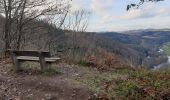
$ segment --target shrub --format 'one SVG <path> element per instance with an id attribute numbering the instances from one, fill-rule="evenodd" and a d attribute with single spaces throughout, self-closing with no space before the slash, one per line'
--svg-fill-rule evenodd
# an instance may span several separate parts
<path id="1" fill-rule="evenodd" d="M 78 63 L 79 65 L 86 66 L 93 66 L 93 64 L 84 60 L 80 60 Z"/>

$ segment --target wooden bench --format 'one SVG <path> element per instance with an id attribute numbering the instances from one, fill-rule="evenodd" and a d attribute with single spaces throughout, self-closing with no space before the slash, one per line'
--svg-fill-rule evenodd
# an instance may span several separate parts
<path id="1" fill-rule="evenodd" d="M 43 72 L 45 68 L 55 62 L 61 59 L 57 57 L 51 57 L 50 52 L 40 51 L 23 51 L 11 50 L 6 51 L 10 53 L 13 64 L 17 72 L 18 71 L 20 70 L 20 62 L 29 61 L 39 62 L 41 67 L 41 69 Z"/>

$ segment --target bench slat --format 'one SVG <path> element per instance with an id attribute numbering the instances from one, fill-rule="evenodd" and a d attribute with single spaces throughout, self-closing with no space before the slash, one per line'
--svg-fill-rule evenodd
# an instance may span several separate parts
<path id="1" fill-rule="evenodd" d="M 19 60 L 26 61 L 39 61 L 39 57 L 25 56 L 17 56 L 18 61 Z M 53 57 L 47 58 L 46 56 L 45 61 L 48 62 L 54 62 L 58 60 L 59 60 L 61 59 L 57 57 Z"/>
<path id="2" fill-rule="evenodd" d="M 17 57 L 18 56 L 30 56 L 39 57 L 40 54 L 45 57 L 51 57 L 50 52 L 46 51 L 22 51 L 12 50 L 8 50 L 9 53 L 15 53 Z"/>

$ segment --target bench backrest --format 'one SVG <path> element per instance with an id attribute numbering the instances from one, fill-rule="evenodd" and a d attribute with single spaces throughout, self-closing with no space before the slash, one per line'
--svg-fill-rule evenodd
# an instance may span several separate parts
<path id="1" fill-rule="evenodd" d="M 11 50 L 6 51 L 9 52 L 11 54 L 15 54 L 15 56 L 27 56 L 40 57 L 41 56 L 46 57 L 50 57 L 50 55 L 51 57 L 50 52 L 46 51 L 25 51 Z"/>

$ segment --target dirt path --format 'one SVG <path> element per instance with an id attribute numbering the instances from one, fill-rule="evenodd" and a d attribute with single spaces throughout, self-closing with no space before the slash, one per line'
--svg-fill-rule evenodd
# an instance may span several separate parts
<path id="1" fill-rule="evenodd" d="M 83 86 L 78 86 L 69 82 L 68 79 L 70 77 L 76 77 L 81 72 L 78 72 L 78 69 L 70 68 L 72 69 L 62 68 L 62 70 L 60 66 L 60 68 L 58 68 L 63 71 L 63 74 L 50 77 L 49 76 L 37 75 L 32 75 L 18 74 L 12 73 L 14 72 L 9 69 L 11 69 L 7 62 L 0 61 L 0 100 L 88 100 L 93 94 L 87 87 Z"/>

